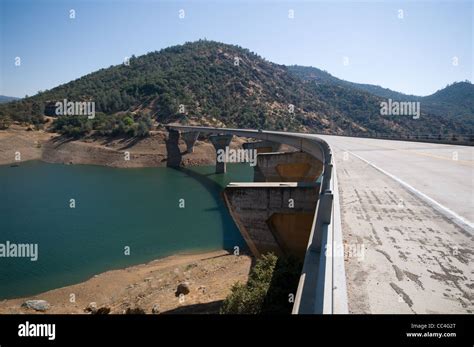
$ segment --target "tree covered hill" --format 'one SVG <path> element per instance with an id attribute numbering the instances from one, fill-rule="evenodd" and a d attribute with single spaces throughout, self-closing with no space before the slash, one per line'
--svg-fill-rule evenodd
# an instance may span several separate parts
<path id="1" fill-rule="evenodd" d="M 288 67 L 289 71 L 296 76 L 306 81 L 313 81 L 318 84 L 329 85 L 336 85 L 364 91 L 376 96 L 387 99 L 409 101 L 418 101 L 420 97 L 413 95 L 409 95 L 376 85 L 357 83 L 352 82 L 340 79 L 323 70 L 314 67 L 308 66 L 293 65 Z"/>
<path id="2" fill-rule="evenodd" d="M 474 120 L 474 85 L 468 81 L 462 82 L 456 82 L 438 91 L 431 95 L 425 97 L 405 94 L 375 85 L 356 83 L 343 80 L 337 78 L 325 71 L 312 67 L 294 65 L 288 67 L 290 72 L 302 79 L 308 81 L 315 81 L 317 84 L 342 86 L 367 92 L 385 99 L 389 99 L 401 101 L 419 101 L 422 107 L 427 113 L 439 116 L 446 117 L 463 118 L 467 120 L 469 117 Z"/>
<path id="3" fill-rule="evenodd" d="M 422 102 L 426 105 L 427 110 L 437 115 L 441 115 L 452 118 L 470 125 L 471 129 L 474 129 L 474 84 L 467 82 L 460 82 L 454 83 L 438 91 L 431 95 L 422 98 Z"/>
<path id="4" fill-rule="evenodd" d="M 130 65 L 122 64 L 100 70 L 31 97 L 0 105 L 0 118 L 32 123 L 40 125 L 42 116 L 51 104 L 64 99 L 71 101 L 94 101 L 99 115 L 97 121 L 77 117 L 60 119 L 57 123 L 57 130 L 74 129 L 76 135 L 82 135 L 93 129 L 102 129 L 106 135 L 108 128 L 126 128 L 130 130 L 135 121 L 140 121 L 140 134 L 148 124 L 151 117 L 162 123 L 175 121 L 186 122 L 190 121 L 205 122 L 219 121 L 230 127 L 263 128 L 267 129 L 371 135 L 375 134 L 398 135 L 409 133 L 437 133 L 441 130 L 451 133 L 471 133 L 473 127 L 455 119 L 423 113 L 417 121 L 408 116 L 380 116 L 380 103 L 384 98 L 361 89 L 354 88 L 347 84 L 335 83 L 336 78 L 326 73 L 325 78 L 332 83 L 323 83 L 296 73 L 294 68 L 272 63 L 241 47 L 205 40 L 201 40 L 130 58 Z"/>

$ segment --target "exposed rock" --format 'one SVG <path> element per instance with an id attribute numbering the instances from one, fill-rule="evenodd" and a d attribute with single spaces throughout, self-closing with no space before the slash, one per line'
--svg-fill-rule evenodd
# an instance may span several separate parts
<path id="1" fill-rule="evenodd" d="M 127 308 L 125 312 L 125 314 L 145 314 L 145 312 L 142 308 L 136 307 L 134 308 Z"/>
<path id="2" fill-rule="evenodd" d="M 20 306 L 24 307 L 38 311 L 44 312 L 50 308 L 50 304 L 47 301 L 43 300 L 27 300 Z"/>
<path id="3" fill-rule="evenodd" d="M 189 294 L 190 290 L 189 283 L 187 282 L 181 282 L 177 287 L 177 289 L 175 293 L 175 296 L 178 297 L 182 294 L 186 295 Z"/>
<path id="4" fill-rule="evenodd" d="M 115 270 L 105 275 L 101 275 L 95 279 L 91 278 L 82 284 L 58 289 L 55 294 L 47 293 L 33 297 L 26 297 L 22 299 L 0 300 L 0 314 L 12 313 L 21 314 L 51 314 L 80 313 L 88 315 L 105 314 L 109 309 L 99 309 L 105 306 L 111 309 L 108 315 L 119 314 L 125 314 L 128 308 L 133 309 L 128 314 L 138 312 L 132 308 L 138 307 L 142 308 L 146 315 L 160 315 L 168 312 L 173 313 L 200 313 L 202 309 L 207 313 L 219 313 L 219 305 L 199 305 L 215 301 L 220 302 L 225 299 L 233 283 L 237 281 L 245 283 L 251 263 L 251 258 L 241 266 L 235 267 L 233 257 L 222 251 L 216 251 L 208 254 L 176 256 L 165 261 L 159 260 L 140 267 L 136 266 L 122 270 Z M 21 304 L 30 299 L 42 299 L 48 301 L 51 306 L 45 313 L 21 307 Z M 215 285 L 216 277 L 210 276 L 204 276 L 202 268 L 216 269 L 223 265 L 227 266 L 229 271 L 222 271 L 218 286 Z M 189 294 L 175 297 L 175 293 L 179 284 L 188 281 L 190 290 Z M 199 264 L 191 270 L 192 276 L 189 280 L 183 278 L 183 270 L 189 262 Z M 83 298 L 76 303 L 67 303 L 64 299 L 69 297 L 71 292 L 76 294 L 76 299 Z M 174 270 L 178 266 L 181 271 L 179 277 L 175 278 Z M 137 276 L 129 276 L 130 268 L 137 272 Z M 152 282 L 143 282 L 146 277 L 153 277 Z M 133 289 L 124 289 L 132 283 Z M 143 294 L 147 294 L 143 298 L 139 298 Z M 93 304 L 91 300 L 99 300 Z M 106 298 L 106 301 L 100 300 Z"/>
<path id="5" fill-rule="evenodd" d="M 86 312 L 92 312 L 90 313 L 95 314 L 97 311 L 97 306 L 96 302 L 92 302 L 83 310 Z"/>
<path id="6" fill-rule="evenodd" d="M 152 314 L 159 314 L 160 312 L 159 306 L 158 304 L 154 304 L 152 308 Z"/>
<path id="7" fill-rule="evenodd" d="M 104 307 L 99 308 L 94 314 L 99 314 L 97 315 L 105 314 L 109 314 L 111 310 L 109 307 L 104 306 Z"/>

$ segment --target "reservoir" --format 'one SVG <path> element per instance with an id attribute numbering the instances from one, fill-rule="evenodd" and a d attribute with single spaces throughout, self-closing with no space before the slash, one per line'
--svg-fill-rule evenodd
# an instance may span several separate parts
<path id="1" fill-rule="evenodd" d="M 253 169 L 247 164 L 227 164 L 227 174 L 216 175 L 214 166 L 177 169 L 163 168 L 120 169 L 97 166 L 50 164 L 38 161 L 22 162 L 19 167 L 0 166 L 0 243 L 37 244 L 39 257 L 35 262 L 26 257 L 0 257 L 0 299 L 12 298 L 37 294 L 41 292 L 81 282 L 101 272 L 143 263 L 177 253 L 196 252 L 224 249 L 232 251 L 236 245 L 242 249 L 245 244 L 221 197 L 222 190 L 229 181 L 253 181 Z"/>

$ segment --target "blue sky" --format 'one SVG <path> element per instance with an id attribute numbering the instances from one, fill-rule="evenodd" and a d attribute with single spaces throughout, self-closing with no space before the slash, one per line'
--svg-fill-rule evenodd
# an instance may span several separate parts
<path id="1" fill-rule="evenodd" d="M 473 23 L 474 13 L 472 1 L 387 1 L 383 2 L 323 1 L 151 1 L 147 0 L 129 1 L 7 0 L 0 0 L 0 94 L 20 97 L 51 88 L 102 68 L 122 63 L 125 56 L 143 54 L 173 45 L 204 38 L 243 46 L 276 63 L 313 66 L 326 70 L 337 77 L 356 82 L 376 84 L 409 94 L 428 95 L 454 81 L 473 80 Z M 69 19 L 70 9 L 75 9 L 76 19 Z M 179 19 L 179 9 L 185 9 L 185 19 Z M 15 57 L 21 57 L 21 66 L 15 66 Z M 288 18 L 289 9 L 294 10 L 294 19 Z M 399 10 L 403 10 L 403 19 L 399 19 Z M 453 57 L 457 57 L 458 65 L 453 65 Z M 348 57 L 348 65 L 344 65 L 344 57 Z"/>

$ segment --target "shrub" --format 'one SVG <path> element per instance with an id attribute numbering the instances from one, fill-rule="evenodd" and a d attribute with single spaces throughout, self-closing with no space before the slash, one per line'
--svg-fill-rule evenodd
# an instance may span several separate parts
<path id="1" fill-rule="evenodd" d="M 283 257 L 277 258 L 274 254 L 270 253 L 257 260 L 256 264 L 251 270 L 247 284 L 238 283 L 233 286 L 230 294 L 224 301 L 220 311 L 223 314 L 272 314 L 279 313 L 286 314 L 291 312 L 292 304 L 289 300 L 289 294 L 295 294 L 298 283 L 302 265 L 300 261 L 293 257 Z"/>
<path id="2" fill-rule="evenodd" d="M 149 116 L 139 115 L 134 118 L 132 114 L 127 114 L 105 115 L 101 113 L 98 113 L 96 118 L 92 119 L 89 119 L 85 116 L 63 116 L 56 118 L 53 128 L 56 131 L 67 136 L 76 137 L 81 137 L 90 134 L 94 129 L 99 135 L 106 136 L 129 136 L 133 137 L 137 136 L 142 137 L 147 136 L 153 124 L 152 120 Z"/>
<path id="3" fill-rule="evenodd" d="M 150 128 L 148 124 L 145 121 L 141 120 L 138 122 L 136 134 L 135 136 L 144 137 L 148 135 L 149 133 Z"/>
<path id="4" fill-rule="evenodd" d="M 9 128 L 12 122 L 10 117 L 8 116 L 1 116 L 0 114 L 0 130 L 4 130 Z"/>

